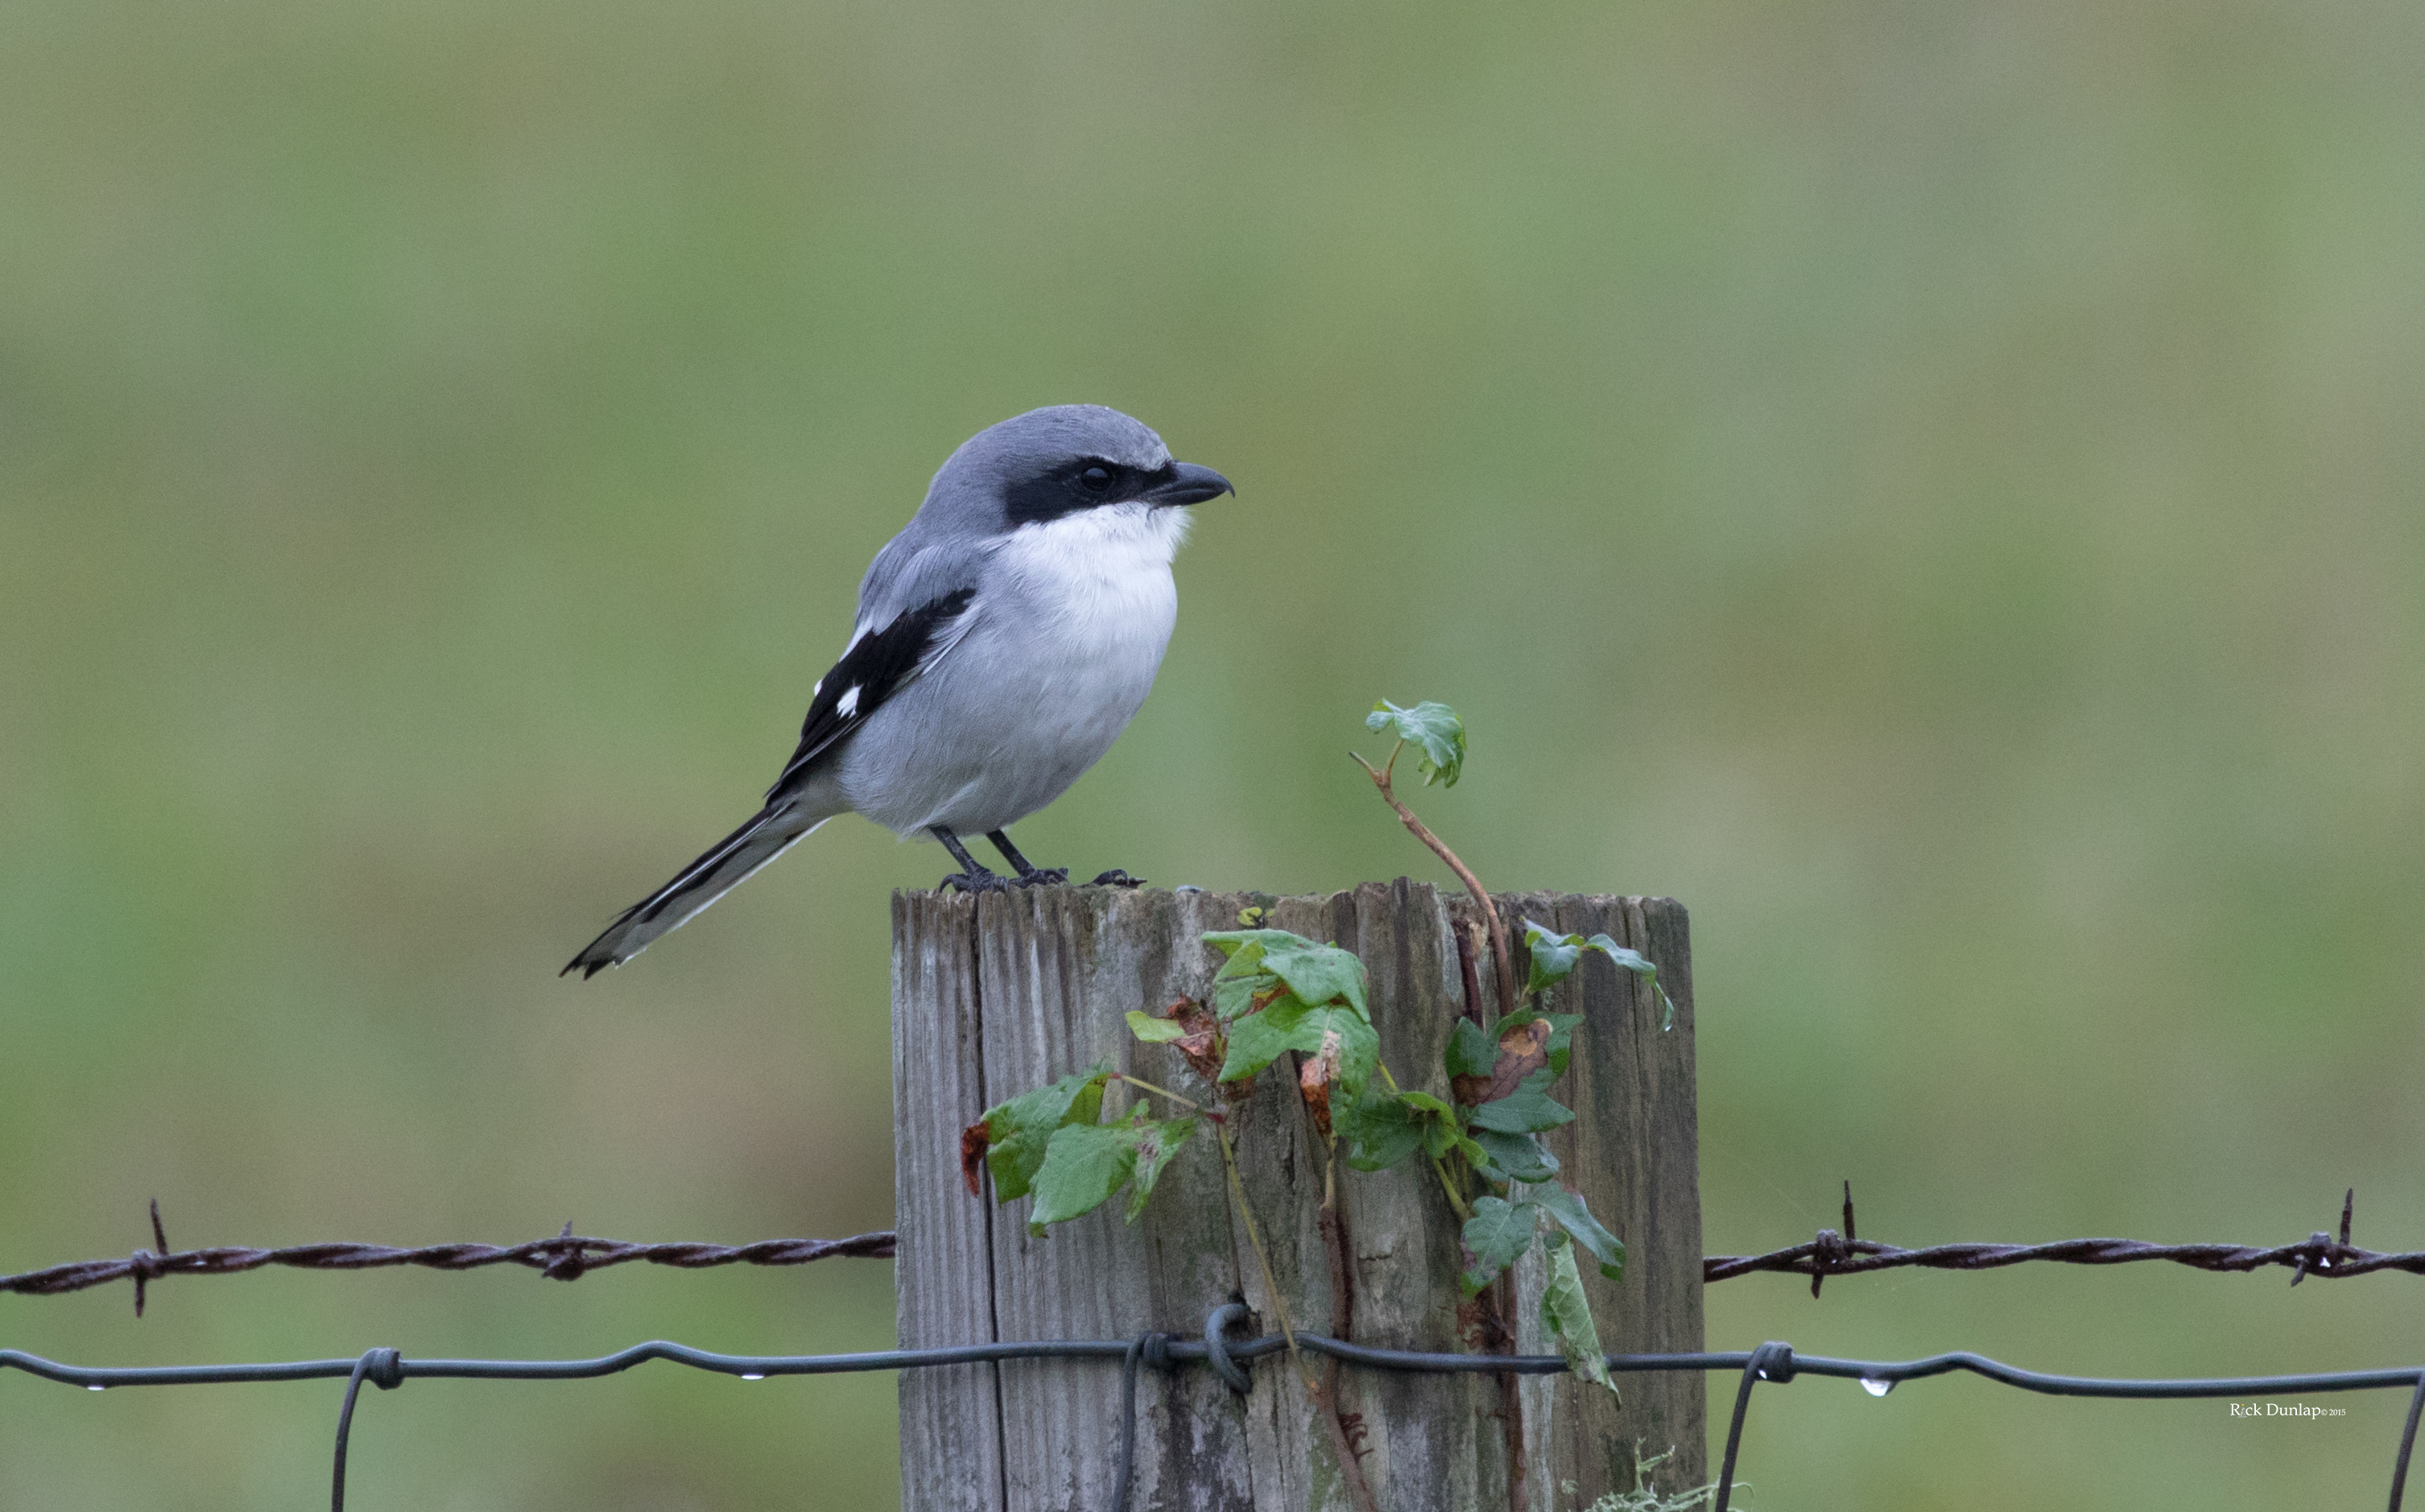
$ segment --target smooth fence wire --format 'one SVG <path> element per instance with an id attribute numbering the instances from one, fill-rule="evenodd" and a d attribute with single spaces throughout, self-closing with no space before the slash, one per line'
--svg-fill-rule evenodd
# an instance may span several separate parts
<path id="1" fill-rule="evenodd" d="M 550 1380 L 595 1378 L 657 1359 L 745 1378 L 881 1371 L 1029 1359 L 1120 1361 L 1124 1375 L 1116 1497 L 1105 1512 L 1125 1512 L 1135 1424 L 1135 1375 L 1142 1363 L 1165 1371 L 1198 1362 L 1212 1366 L 1238 1391 L 1246 1386 L 1241 1364 L 1280 1353 L 1288 1344 L 1278 1334 L 1231 1343 L 1226 1332 L 1247 1314 L 1242 1305 L 1228 1304 L 1210 1314 L 1201 1339 L 1180 1340 L 1151 1331 L 1128 1339 L 1027 1342 L 824 1356 L 734 1356 L 660 1341 L 593 1359 L 532 1361 L 403 1358 L 395 1349 L 373 1349 L 358 1359 L 173 1367 L 86 1367 L 63 1364 L 19 1351 L 0 1349 L 0 1364 L 65 1384 L 92 1388 L 341 1378 L 346 1380 L 334 1451 L 331 1512 L 344 1512 L 345 1456 L 360 1390 L 365 1380 L 389 1391 L 415 1378 Z M 2425 1412 L 2425 1366 L 2254 1377 L 2128 1379 L 2061 1375 L 2032 1371 L 1963 1351 L 1896 1362 L 1796 1356 L 1789 1344 L 1772 1341 L 1752 1351 L 1604 1356 L 1611 1373 L 1742 1371 L 1716 1492 L 1715 1512 L 1726 1512 L 1754 1385 L 1814 1375 L 1857 1380 L 1872 1391 L 1906 1380 L 1962 1372 L 2041 1394 L 2121 1399 L 2209 1398 L 2406 1388 L 2413 1395 L 2395 1460 L 2388 1507 L 2399 1512 L 2420 1414 Z M 1405 1372 L 1550 1375 L 1567 1372 L 1565 1357 L 1433 1353 L 1375 1348 L 1300 1331 L 1296 1345 L 1357 1368 Z"/>

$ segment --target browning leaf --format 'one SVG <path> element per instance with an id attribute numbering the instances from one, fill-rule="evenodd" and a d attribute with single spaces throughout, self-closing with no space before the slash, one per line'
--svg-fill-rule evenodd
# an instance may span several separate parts
<path id="1" fill-rule="evenodd" d="M 1182 1035 L 1173 1042 L 1193 1071 L 1207 1083 L 1217 1085 L 1220 1067 L 1226 1055 L 1226 1038 L 1219 1020 L 1209 1006 L 1192 998 L 1182 998 L 1173 1004 L 1165 1017 L 1180 1026 Z"/>
<path id="2" fill-rule="evenodd" d="M 1300 1092 L 1314 1120 L 1317 1132 L 1326 1141 L 1332 1137 L 1331 1093 L 1340 1077 L 1342 1042 L 1339 1032 L 1325 1032 L 1318 1054 L 1302 1061 L 1299 1068 Z"/>
<path id="3" fill-rule="evenodd" d="M 990 1136 L 988 1121 L 983 1118 L 965 1127 L 961 1135 L 960 1159 L 964 1181 L 971 1195 L 979 1198 L 983 1195 L 980 1176 Z"/>
<path id="4" fill-rule="evenodd" d="M 1548 1049 L 1553 1026 L 1546 1019 L 1534 1018 L 1508 1029 L 1499 1041 L 1499 1056 L 1488 1077 L 1458 1076 L 1452 1079 L 1452 1093 L 1459 1103 L 1473 1108 L 1513 1094 L 1527 1076 L 1549 1066 Z"/>

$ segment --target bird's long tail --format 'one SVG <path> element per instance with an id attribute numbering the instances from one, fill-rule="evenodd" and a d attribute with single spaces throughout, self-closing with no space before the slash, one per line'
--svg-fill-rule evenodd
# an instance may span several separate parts
<path id="1" fill-rule="evenodd" d="M 773 803 L 687 866 L 662 888 L 626 910 L 565 967 L 562 975 L 580 969 L 585 978 L 634 957 L 655 940 L 685 923 L 825 822 L 831 815 L 811 810 L 794 797 Z"/>

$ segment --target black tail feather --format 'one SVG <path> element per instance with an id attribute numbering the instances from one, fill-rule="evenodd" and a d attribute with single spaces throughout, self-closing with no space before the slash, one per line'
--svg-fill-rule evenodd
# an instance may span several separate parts
<path id="1" fill-rule="evenodd" d="M 683 868 L 667 883 L 620 914 L 559 973 L 560 976 L 580 969 L 586 979 L 636 956 L 656 939 L 681 925 L 816 828 L 822 820 L 787 802 L 769 806 Z"/>

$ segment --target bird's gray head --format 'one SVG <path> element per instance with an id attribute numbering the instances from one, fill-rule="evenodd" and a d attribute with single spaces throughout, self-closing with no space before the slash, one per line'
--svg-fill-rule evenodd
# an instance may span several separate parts
<path id="1" fill-rule="evenodd" d="M 1106 506 L 1135 503 L 1158 507 L 1190 506 L 1233 491 L 1227 478 L 1208 468 L 1174 461 L 1157 433 L 1127 414 L 1096 405 L 1064 405 L 1035 410 L 992 426 L 963 443 L 936 474 L 919 515 L 938 525 L 991 535 Z"/>

